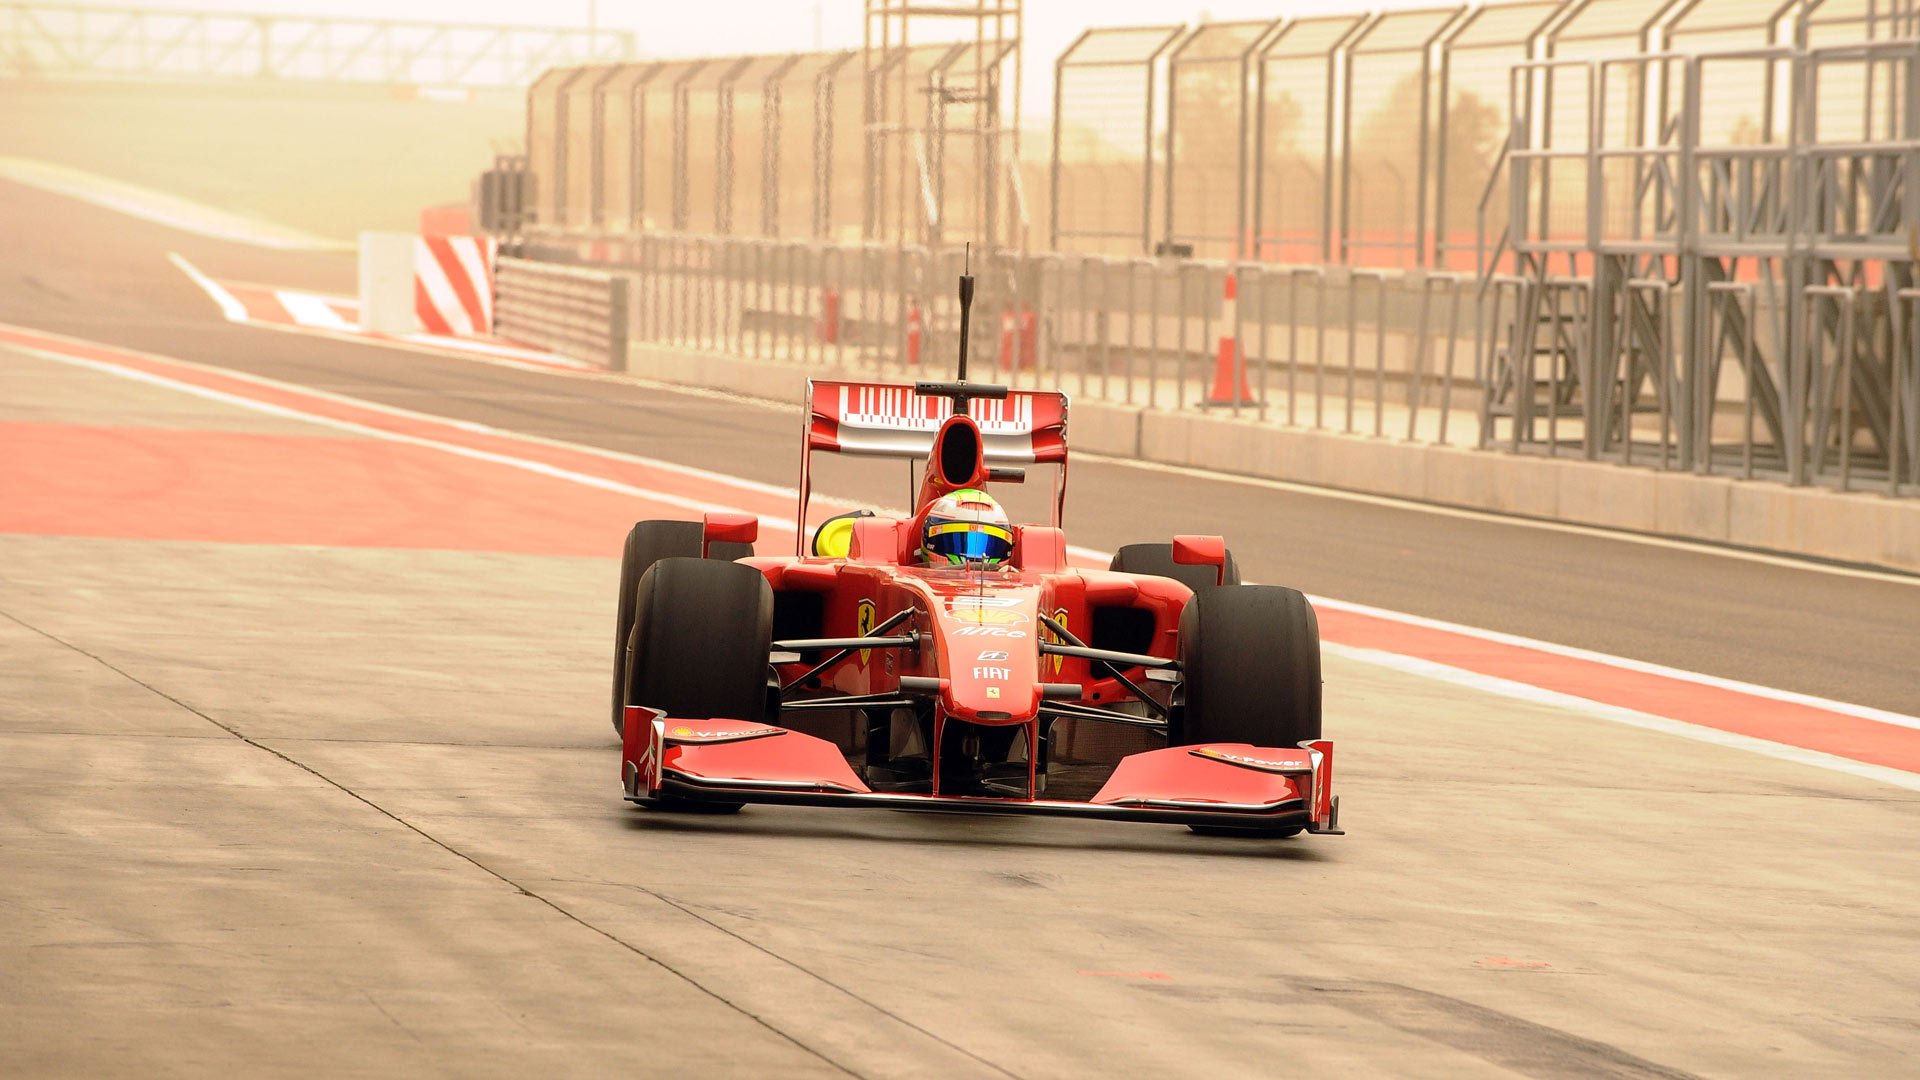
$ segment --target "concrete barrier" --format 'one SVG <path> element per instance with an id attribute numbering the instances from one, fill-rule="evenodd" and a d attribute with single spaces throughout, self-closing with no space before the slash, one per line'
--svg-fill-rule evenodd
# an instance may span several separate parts
<path id="1" fill-rule="evenodd" d="M 1282 427 L 1247 418 L 1157 410 L 1079 399 L 1070 406 L 1070 439 L 1079 450 L 1337 489 L 1920 572 L 1920 500 L 1663 471 L 1579 460 L 1464 449 Z M 746 397 L 800 402 L 806 378 L 898 378 L 861 368 L 744 359 L 728 354 L 635 342 L 630 349 L 631 374 L 661 382 L 723 390 Z"/>

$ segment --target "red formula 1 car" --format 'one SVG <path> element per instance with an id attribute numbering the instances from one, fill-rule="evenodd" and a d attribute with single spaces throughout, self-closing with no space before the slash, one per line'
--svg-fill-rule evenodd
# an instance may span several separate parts
<path id="1" fill-rule="evenodd" d="M 1105 571 L 1071 566 L 1060 520 L 1064 506 L 1067 400 L 1063 394 L 966 383 L 963 358 L 960 382 L 907 385 L 810 382 L 798 519 L 806 523 L 813 451 L 925 459 L 913 518 L 858 513 L 829 520 L 791 557 L 753 557 L 758 521 L 743 515 L 709 515 L 701 522 L 638 522 L 625 542 L 616 631 L 612 719 L 623 738 L 623 781 L 627 799 L 656 809 L 731 810 L 751 802 L 1008 814 L 1044 814 L 1183 824 L 1201 832 L 1278 836 L 1341 832 L 1331 784 L 1332 745 L 1322 739 L 1320 655 L 1315 612 L 1297 590 L 1243 583 L 1221 538 L 1200 535 L 1122 548 Z M 953 492 L 1024 480 L 1025 465 L 1056 465 L 1052 524 L 1011 526 L 1011 555 L 997 565 L 955 558 L 928 566 L 921 543 L 932 506 Z"/>

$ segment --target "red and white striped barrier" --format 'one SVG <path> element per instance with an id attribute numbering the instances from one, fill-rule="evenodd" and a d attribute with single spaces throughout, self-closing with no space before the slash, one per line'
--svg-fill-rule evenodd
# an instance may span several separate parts
<path id="1" fill-rule="evenodd" d="M 415 311 L 422 327 L 431 334 L 467 337 L 490 335 L 493 321 L 493 267 L 496 244 L 492 238 L 458 235 L 430 235 L 417 238 L 414 271 Z"/>

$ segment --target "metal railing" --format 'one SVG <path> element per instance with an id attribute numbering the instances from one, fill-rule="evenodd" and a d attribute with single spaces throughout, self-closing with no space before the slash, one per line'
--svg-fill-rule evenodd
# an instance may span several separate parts
<path id="1" fill-rule="evenodd" d="M 1490 373 L 1481 431 L 1488 445 L 1679 470 L 1853 488 L 1867 482 L 1890 494 L 1915 493 L 1912 417 L 1920 405 L 1920 375 L 1912 358 L 1910 297 L 1920 260 L 1920 37 L 1821 47 L 1788 46 L 1704 53 L 1529 62 L 1512 68 L 1512 131 L 1507 164 L 1508 225 L 1493 250 L 1481 303 L 1502 305 L 1483 324 L 1483 364 Z M 1717 101 L 1748 98 L 1762 121 L 1707 131 Z M 1556 113 L 1555 99 L 1578 101 L 1575 114 Z"/>
<path id="2" fill-rule="evenodd" d="M 1078 398 L 1153 409 L 1195 409 L 1319 430 L 1436 444 L 1476 445 L 1479 374 L 1474 368 L 1472 278 L 1460 273 L 1392 273 L 1207 261 L 1000 253 L 974 259 L 979 286 L 974 316 L 972 369 L 1019 386 L 1067 390 Z M 748 357 L 862 370 L 887 377 L 933 377 L 951 373 L 959 328 L 952 284 L 961 267 L 961 253 L 914 246 L 834 245 L 677 234 L 595 242 L 534 241 L 528 254 L 547 260 L 593 259 L 633 278 L 632 333 L 635 341 L 720 351 Z M 1238 298 L 1224 298 L 1231 275 Z"/>
<path id="3" fill-rule="evenodd" d="M 545 348 L 561 355 L 618 371 L 626 370 L 630 337 L 629 302 L 631 279 L 629 275 L 512 257 L 500 257 L 495 268 L 494 334 L 499 337 Z"/>

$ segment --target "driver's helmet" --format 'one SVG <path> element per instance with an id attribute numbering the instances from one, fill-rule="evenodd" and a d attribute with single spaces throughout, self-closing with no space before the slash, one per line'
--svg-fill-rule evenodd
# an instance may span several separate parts
<path id="1" fill-rule="evenodd" d="M 976 564 L 995 567 L 1004 562 L 1012 553 L 1012 532 L 1007 514 L 992 496 L 977 488 L 963 488 L 951 492 L 933 502 L 926 513 L 922 542 L 923 557 L 932 566 Z"/>

